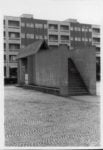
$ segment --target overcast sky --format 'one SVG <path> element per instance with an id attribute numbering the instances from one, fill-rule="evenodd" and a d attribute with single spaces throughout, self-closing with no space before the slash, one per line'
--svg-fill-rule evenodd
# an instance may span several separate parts
<path id="1" fill-rule="evenodd" d="M 55 20 L 64 20 L 68 18 L 74 18 L 79 20 L 79 22 L 89 23 L 94 24 L 100 24 L 103 19 L 103 0 L 1 0 L 0 6 L 2 11 L 2 14 L 12 16 L 19 16 L 24 13 L 33 14 L 34 16 L 34 18 L 46 19 Z"/>

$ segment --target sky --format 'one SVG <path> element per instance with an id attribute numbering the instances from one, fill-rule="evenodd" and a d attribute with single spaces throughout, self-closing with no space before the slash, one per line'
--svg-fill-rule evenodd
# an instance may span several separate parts
<path id="1" fill-rule="evenodd" d="M 20 16 L 22 14 L 33 14 L 34 18 L 52 20 L 58 20 L 62 21 L 69 18 L 73 18 L 78 20 L 79 22 L 84 23 L 97 24 L 101 24 L 102 21 L 103 23 L 103 0 L 0 0 L 0 8 L 2 15 L 16 16 Z"/>

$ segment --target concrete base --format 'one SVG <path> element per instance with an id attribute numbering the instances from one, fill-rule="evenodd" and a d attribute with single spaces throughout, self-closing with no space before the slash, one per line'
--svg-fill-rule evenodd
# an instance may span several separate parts
<path id="1" fill-rule="evenodd" d="M 64 86 L 60 87 L 60 95 L 63 96 L 68 96 L 68 86 Z"/>

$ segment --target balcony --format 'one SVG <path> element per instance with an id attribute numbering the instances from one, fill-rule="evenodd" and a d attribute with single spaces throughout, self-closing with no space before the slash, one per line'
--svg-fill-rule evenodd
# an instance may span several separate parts
<path id="1" fill-rule="evenodd" d="M 49 42 L 58 42 L 58 40 L 53 39 L 49 39 Z"/>
<path id="2" fill-rule="evenodd" d="M 15 21 L 9 20 L 8 23 L 8 27 L 11 28 L 20 28 L 20 22 L 19 21 Z"/>
<path id="3" fill-rule="evenodd" d="M 100 52 L 96 52 L 96 57 L 100 57 Z"/>
<path id="4" fill-rule="evenodd" d="M 20 40 L 20 33 L 18 32 L 9 32 L 9 39 L 12 40 Z"/>
<path id="5" fill-rule="evenodd" d="M 19 52 L 20 49 L 9 49 L 10 52 Z"/>
<path id="6" fill-rule="evenodd" d="M 20 40 L 20 37 L 9 37 L 9 40 L 18 40 L 16 41 Z"/>
<path id="7" fill-rule="evenodd" d="M 58 32 L 58 25 L 56 24 L 49 24 L 49 29 L 48 27 L 49 31 L 54 32 Z"/>
<path id="8" fill-rule="evenodd" d="M 17 63 L 17 60 L 9 60 L 9 63 Z"/>
<path id="9" fill-rule="evenodd" d="M 58 35 L 49 35 L 49 41 L 52 42 L 58 42 Z"/>
<path id="10" fill-rule="evenodd" d="M 12 44 L 10 43 L 15 44 L 19 44 L 20 46 L 21 40 L 19 39 L 14 38 L 16 39 L 9 39 L 9 43 Z"/>
<path id="11" fill-rule="evenodd" d="M 20 45 L 18 44 L 9 44 L 9 51 L 19 51 L 20 47 Z"/>
<path id="12" fill-rule="evenodd" d="M 100 42 L 96 41 L 93 41 L 92 44 L 93 45 L 97 47 L 100 47 Z"/>
<path id="13" fill-rule="evenodd" d="M 100 38 L 100 33 L 98 32 L 94 32 L 93 30 L 92 36 L 95 37 Z"/>
<path id="14" fill-rule="evenodd" d="M 70 45 L 70 41 L 68 40 L 62 40 L 61 39 L 60 44 L 63 44 Z"/>
<path id="15" fill-rule="evenodd" d="M 56 38 L 49 38 L 48 43 L 48 45 L 58 45 L 58 39 Z"/>
<path id="16" fill-rule="evenodd" d="M 63 32 L 69 32 L 69 26 L 63 25 L 60 26 L 60 31 Z"/>

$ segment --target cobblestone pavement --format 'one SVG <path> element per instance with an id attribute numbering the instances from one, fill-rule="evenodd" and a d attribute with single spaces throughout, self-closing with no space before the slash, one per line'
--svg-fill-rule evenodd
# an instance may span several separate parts
<path id="1" fill-rule="evenodd" d="M 28 90 L 13 86 L 6 86 L 5 89 L 5 145 L 8 146 L 99 146 L 100 142 L 100 131 L 99 133 L 100 125 L 100 111 L 99 113 L 100 107 L 99 96 L 84 96 L 78 97 L 78 96 L 66 98 L 48 94 L 35 91 L 31 90 Z"/>

